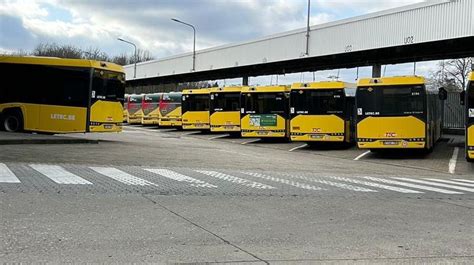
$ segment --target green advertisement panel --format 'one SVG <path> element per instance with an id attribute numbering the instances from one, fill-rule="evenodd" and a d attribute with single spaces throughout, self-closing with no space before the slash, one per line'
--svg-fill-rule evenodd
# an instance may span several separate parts
<path id="1" fill-rule="evenodd" d="M 266 126 L 277 126 L 277 115 L 275 114 L 263 114 L 261 115 L 250 115 L 250 125 L 253 126 L 263 127 Z"/>

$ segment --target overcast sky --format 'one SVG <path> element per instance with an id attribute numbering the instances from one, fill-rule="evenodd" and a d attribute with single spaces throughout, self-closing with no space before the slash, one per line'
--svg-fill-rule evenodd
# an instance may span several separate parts
<path id="1" fill-rule="evenodd" d="M 234 42 L 244 41 L 267 35 L 304 27 L 306 26 L 307 0 L 124 0 L 0 0 L 0 52 L 10 52 L 20 50 L 31 50 L 38 44 L 44 42 L 55 42 L 59 44 L 72 44 L 82 48 L 97 47 L 112 55 L 133 51 L 132 47 L 115 39 L 122 37 L 136 43 L 141 48 L 148 50 L 157 58 L 192 51 L 192 29 L 172 21 L 171 18 L 177 18 L 195 25 L 198 31 L 197 49 L 201 49 Z M 312 0 L 311 17 L 311 25 L 319 24 L 422 1 L 421 0 Z M 412 70 L 413 66 L 409 64 L 402 66 L 387 66 L 387 74 L 397 74 Z M 312 73 L 291 75 L 291 80 L 303 79 L 312 79 Z M 355 70 L 340 70 L 341 77 L 355 78 Z M 434 64 L 421 64 L 417 68 L 423 73 Z M 321 78 L 338 71 L 318 73 Z M 279 78 L 283 83 L 288 76 Z"/>

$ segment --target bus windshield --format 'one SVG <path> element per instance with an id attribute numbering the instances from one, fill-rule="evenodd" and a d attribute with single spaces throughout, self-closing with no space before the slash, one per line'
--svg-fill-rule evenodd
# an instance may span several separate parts
<path id="1" fill-rule="evenodd" d="M 145 115 L 149 114 L 151 112 L 155 109 L 158 108 L 160 98 L 160 94 L 148 94 L 143 97 L 142 108 L 144 112 Z"/>
<path id="2" fill-rule="evenodd" d="M 183 101 L 182 103 L 183 111 L 209 111 L 209 94 L 189 94 L 184 96 L 183 97 Z"/>
<path id="3" fill-rule="evenodd" d="M 181 93 L 164 93 L 162 97 L 159 105 L 160 111 L 162 115 L 166 115 L 171 112 L 177 108 L 181 106 Z"/>
<path id="4" fill-rule="evenodd" d="M 424 104 L 426 92 L 424 86 L 418 85 L 420 86 L 398 86 L 376 87 L 358 87 L 356 98 L 357 101 L 358 115 L 373 116 L 379 116 L 377 115 L 388 116 L 419 115 L 424 113 L 425 104 Z"/>
<path id="5" fill-rule="evenodd" d="M 335 114 L 339 114 L 343 113 L 344 107 L 344 99 L 345 97 L 343 89 L 337 90 L 293 90 L 291 93 L 291 106 L 295 114 L 307 114 L 314 115 Z"/>
<path id="6" fill-rule="evenodd" d="M 94 75 L 92 85 L 92 99 L 100 100 L 115 101 L 124 101 L 125 85 L 125 81 L 124 74 L 122 73 L 100 70 L 94 69 Z"/>
<path id="7" fill-rule="evenodd" d="M 141 109 L 142 105 L 142 95 L 132 95 L 134 96 L 130 96 L 129 99 L 128 108 L 129 112 L 133 113 Z"/>
<path id="8" fill-rule="evenodd" d="M 236 93 L 215 93 L 211 94 L 211 110 L 215 112 L 222 111 L 239 111 L 240 109 L 240 93 L 238 92 Z"/>
<path id="9" fill-rule="evenodd" d="M 243 106 L 246 114 L 276 114 L 285 115 L 287 112 L 287 104 L 286 96 L 284 92 L 278 92 L 276 93 L 248 93 L 242 95 Z"/>

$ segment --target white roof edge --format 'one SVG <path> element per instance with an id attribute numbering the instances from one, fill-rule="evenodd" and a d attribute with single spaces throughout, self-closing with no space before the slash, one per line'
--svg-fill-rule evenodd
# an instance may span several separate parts
<path id="1" fill-rule="evenodd" d="M 394 8 L 388 9 L 366 14 L 353 17 L 325 23 L 311 26 L 310 29 L 313 30 L 332 27 L 344 24 L 352 23 L 373 18 L 394 14 L 436 5 L 444 4 L 456 1 L 458 0 L 426 0 L 423 2 L 417 3 Z M 263 41 L 290 35 L 306 32 L 306 27 L 275 34 L 265 36 L 250 40 L 216 46 L 196 51 L 196 54 L 219 50 Z M 165 61 L 190 56 L 192 56 L 193 52 L 188 52 L 181 54 L 168 56 L 158 59 L 137 63 L 137 65 L 145 65 L 161 61 Z M 130 67 L 134 64 L 126 65 L 123 67 Z"/>

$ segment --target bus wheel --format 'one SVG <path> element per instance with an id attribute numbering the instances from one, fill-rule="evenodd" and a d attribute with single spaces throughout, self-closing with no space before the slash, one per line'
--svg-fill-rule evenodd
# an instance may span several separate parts
<path id="1" fill-rule="evenodd" d="M 474 159 L 467 157 L 466 156 L 466 161 L 472 163 L 474 162 Z"/>
<path id="2" fill-rule="evenodd" d="M 3 123 L 3 128 L 8 132 L 18 132 L 23 130 L 23 119 L 21 113 L 17 111 L 13 111 L 5 114 L 4 115 L 2 125 Z"/>

